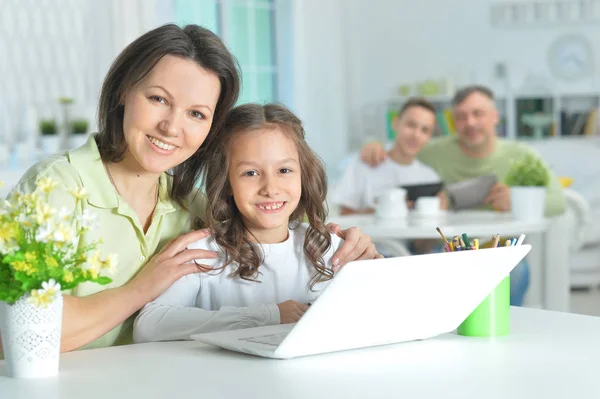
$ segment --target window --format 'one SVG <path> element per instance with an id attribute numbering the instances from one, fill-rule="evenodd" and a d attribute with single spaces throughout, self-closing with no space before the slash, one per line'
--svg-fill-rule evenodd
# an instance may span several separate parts
<path id="1" fill-rule="evenodd" d="M 238 60 L 242 71 L 243 83 L 239 103 L 256 102 L 260 103 L 277 100 L 277 70 L 274 40 L 275 16 L 274 0 L 174 0 L 174 6 L 175 22 L 181 25 L 192 23 L 198 24 L 210 29 L 219 35 Z"/>

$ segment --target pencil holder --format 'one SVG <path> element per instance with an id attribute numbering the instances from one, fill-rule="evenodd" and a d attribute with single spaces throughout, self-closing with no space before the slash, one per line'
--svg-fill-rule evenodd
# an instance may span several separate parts
<path id="1" fill-rule="evenodd" d="M 457 329 L 457 333 L 464 336 L 483 337 L 503 336 L 509 334 L 510 330 L 510 276 L 507 276 L 463 322 Z"/>

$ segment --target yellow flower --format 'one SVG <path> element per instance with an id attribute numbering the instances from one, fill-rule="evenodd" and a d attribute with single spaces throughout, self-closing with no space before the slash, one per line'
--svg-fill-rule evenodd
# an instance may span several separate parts
<path id="1" fill-rule="evenodd" d="M 50 295 L 46 292 L 45 291 L 40 289 L 41 290 L 32 290 L 30 294 L 32 295 L 28 298 L 28 301 L 32 304 L 37 307 L 41 307 L 45 308 L 46 307 L 51 303 L 54 298 L 54 296 Z"/>
<path id="2" fill-rule="evenodd" d="M 65 271 L 63 275 L 63 280 L 68 283 L 72 282 L 74 279 L 73 273 L 70 271 Z"/>
<path id="3" fill-rule="evenodd" d="M 25 271 L 28 267 L 29 266 L 28 263 L 18 260 L 12 263 L 12 266 L 15 271 Z"/>
<path id="4" fill-rule="evenodd" d="M 47 282 L 42 282 L 42 291 L 47 295 L 53 298 L 55 298 L 59 295 L 61 288 L 60 284 L 55 281 L 54 279 L 51 279 Z"/>
<path id="5" fill-rule="evenodd" d="M 59 264 L 57 260 L 54 257 L 46 255 L 44 259 L 45 263 L 45 265 L 49 268 L 55 268 L 59 266 Z"/>
<path id="6" fill-rule="evenodd" d="M 98 278 L 99 274 L 98 270 L 94 268 L 90 268 L 85 272 L 93 279 L 94 279 Z"/>
<path id="7" fill-rule="evenodd" d="M 35 184 L 37 184 L 37 188 L 47 194 L 51 192 L 54 188 L 58 187 L 58 182 L 57 182 L 52 179 L 48 177 L 46 177 L 41 179 Z"/>
<path id="8" fill-rule="evenodd" d="M 106 259 L 102 261 L 101 270 L 105 270 L 108 274 L 112 274 L 116 271 L 116 267 L 118 263 L 118 255 L 116 254 L 109 254 Z"/>
<path id="9" fill-rule="evenodd" d="M 7 241 L 14 238 L 16 234 L 17 230 L 16 228 L 17 226 L 13 223 L 3 222 L 5 223 L 0 223 L 0 241 Z"/>
<path id="10" fill-rule="evenodd" d="M 101 255 L 100 251 L 96 251 L 87 261 L 89 265 L 98 270 L 102 268 L 102 263 Z"/>
<path id="11" fill-rule="evenodd" d="M 35 193 L 31 193 L 20 195 L 20 203 L 24 206 L 26 210 L 32 210 L 36 208 L 39 201 L 39 197 L 38 193 L 34 192 Z"/>
<path id="12" fill-rule="evenodd" d="M 75 233 L 72 227 L 61 223 L 55 229 L 52 235 L 52 237 L 55 242 L 56 246 L 60 248 L 65 244 L 72 243 L 75 237 Z"/>
<path id="13" fill-rule="evenodd" d="M 28 216 L 26 213 L 19 213 L 15 218 L 15 220 L 25 228 L 28 228 L 33 226 L 35 219 L 36 218 Z"/>
<path id="14" fill-rule="evenodd" d="M 32 263 L 37 261 L 37 256 L 35 253 L 31 252 L 26 252 L 24 255 L 26 263 L 27 262 Z"/>
<path id="15" fill-rule="evenodd" d="M 105 272 L 105 274 L 111 274 L 115 272 L 118 261 L 118 254 L 110 254 L 105 258 L 103 259 L 100 251 L 96 251 L 87 261 L 88 262 L 88 266 L 87 270 L 94 270 L 96 278 L 99 272 Z"/>
<path id="16" fill-rule="evenodd" d="M 12 266 L 15 271 L 19 272 L 23 272 L 27 274 L 28 275 L 32 275 L 36 270 L 32 267 L 30 263 L 29 263 L 25 261 L 17 260 L 13 262 L 12 261 Z"/>
<path id="17" fill-rule="evenodd" d="M 0 254 L 7 254 L 18 249 L 16 238 L 18 233 L 18 224 L 14 222 L 8 222 L 0 220 Z M 2 257 L 0 255 L 0 260 Z"/>
<path id="18" fill-rule="evenodd" d="M 0 188 L 4 187 L 5 183 L 4 181 L 0 180 Z"/>
<path id="19" fill-rule="evenodd" d="M 42 288 L 35 290 L 31 290 L 30 295 L 28 301 L 35 306 L 40 307 L 46 307 L 56 299 L 60 296 L 61 285 L 51 278 L 48 282 L 42 282 Z"/>
<path id="20" fill-rule="evenodd" d="M 36 220 L 38 224 L 43 224 L 48 222 L 52 220 L 53 217 L 56 212 L 56 210 L 47 204 L 45 203 L 38 203 L 38 206 L 36 208 Z"/>
<path id="21" fill-rule="evenodd" d="M 40 307 L 42 304 L 42 298 L 40 295 L 38 290 L 35 289 L 30 291 L 30 296 L 28 299 L 28 301 L 32 304 L 37 307 Z"/>
<path id="22" fill-rule="evenodd" d="M 87 259 L 87 263 L 84 266 L 84 270 L 91 278 L 96 279 L 99 275 L 100 271 L 103 267 L 103 263 L 100 252 L 96 251 L 92 256 Z"/>
<path id="23" fill-rule="evenodd" d="M 88 196 L 88 194 L 85 188 L 83 187 L 77 190 L 70 190 L 70 194 L 77 200 L 80 201 L 85 200 Z"/>

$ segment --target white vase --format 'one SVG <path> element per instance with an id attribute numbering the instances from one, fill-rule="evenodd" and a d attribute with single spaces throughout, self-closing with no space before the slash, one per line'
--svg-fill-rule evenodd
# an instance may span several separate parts
<path id="1" fill-rule="evenodd" d="M 510 189 L 512 214 L 515 219 L 525 221 L 530 221 L 534 222 L 543 220 L 545 207 L 546 195 L 546 187 L 511 187 Z"/>
<path id="2" fill-rule="evenodd" d="M 16 378 L 38 378 L 54 376 L 58 374 L 59 366 L 63 299 L 61 295 L 45 308 L 35 306 L 28 301 L 29 294 L 26 294 L 13 305 L 9 305 L 4 302 L 0 302 L 0 327 L 4 354 L 9 376 Z"/>

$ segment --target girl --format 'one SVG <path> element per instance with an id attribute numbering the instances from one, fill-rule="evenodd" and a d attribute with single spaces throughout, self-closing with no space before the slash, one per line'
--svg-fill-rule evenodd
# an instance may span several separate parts
<path id="1" fill-rule="evenodd" d="M 165 293 L 142 309 L 134 324 L 134 341 L 189 340 L 192 334 L 296 322 L 333 276 L 332 256 L 343 240 L 328 231 L 324 224 L 327 215 L 325 204 L 327 187 L 324 167 L 305 141 L 303 128 L 299 119 L 282 106 L 247 104 L 234 109 L 202 165 L 207 201 L 204 224 L 213 234 L 193 244 L 189 248 L 218 252 L 219 258 L 202 262 L 213 269 L 206 273 L 185 276 L 175 283 Z M 301 223 L 305 217 L 309 224 Z"/>
<path id="2" fill-rule="evenodd" d="M 207 236 L 203 230 L 190 232 L 191 222 L 204 206 L 204 197 L 195 190 L 200 164 L 212 147 L 207 146 L 221 128 L 226 117 L 238 98 L 240 81 L 237 63 L 219 38 L 212 32 L 196 25 L 189 25 L 183 28 L 170 24 L 149 31 L 131 43 L 118 56 L 108 72 L 101 90 L 98 115 L 100 129 L 82 147 L 49 157 L 33 166 L 22 178 L 14 190 L 26 193 L 32 192 L 38 179 L 48 176 L 60 184 L 52 194 L 51 205 L 58 209 L 66 207 L 79 215 L 88 209 L 99 217 L 99 228 L 88 235 L 79 238 L 80 245 L 102 237 L 101 252 L 118 254 L 119 265 L 110 285 L 82 284 L 64 296 L 61 350 L 68 351 L 79 348 L 103 347 L 133 342 L 132 331 L 133 315 L 145 304 L 154 299 L 183 275 L 200 272 L 192 259 L 211 260 L 217 255 L 207 250 L 185 250 L 189 244 Z M 374 247 L 356 228 L 345 231 L 346 245 L 336 255 L 342 263 L 374 253 Z M 83 190 L 90 195 L 77 209 L 69 190 Z"/>

